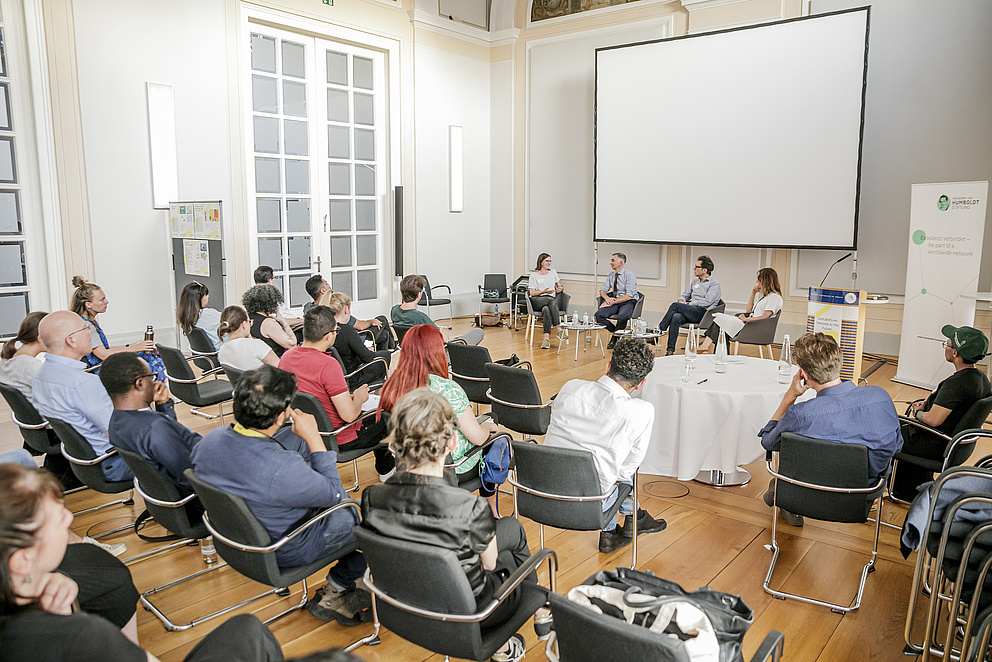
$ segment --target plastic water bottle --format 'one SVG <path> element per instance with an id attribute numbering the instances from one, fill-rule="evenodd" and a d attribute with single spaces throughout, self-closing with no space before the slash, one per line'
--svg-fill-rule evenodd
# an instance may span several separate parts
<path id="1" fill-rule="evenodd" d="M 721 328 L 717 345 L 715 352 L 715 371 L 718 373 L 726 373 L 728 365 L 728 358 L 726 342 L 726 332 Z"/>
<path id="2" fill-rule="evenodd" d="M 212 536 L 207 536 L 200 539 L 200 546 L 202 559 L 204 563 L 210 565 L 218 562 L 218 555 L 217 555 Z"/>
<path id="3" fill-rule="evenodd" d="M 583 315 L 583 319 L 582 323 L 585 325 L 589 325 L 589 317 L 588 313 L 584 313 Z"/>
<path id="4" fill-rule="evenodd" d="M 778 371 L 778 381 L 781 385 L 790 383 L 792 376 L 791 349 L 790 338 L 788 334 L 785 334 L 779 360 Z"/>
<path id="5" fill-rule="evenodd" d="M 697 339 L 696 328 L 694 324 L 689 324 L 687 340 L 685 350 L 685 361 L 692 363 L 696 362 L 697 356 L 698 341 Z"/>

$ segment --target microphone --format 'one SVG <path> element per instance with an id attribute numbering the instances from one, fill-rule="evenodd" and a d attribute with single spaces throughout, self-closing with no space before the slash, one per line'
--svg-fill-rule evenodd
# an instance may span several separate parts
<path id="1" fill-rule="evenodd" d="M 854 253 L 850 252 L 845 255 L 839 259 L 834 262 L 828 269 L 819 286 L 822 287 L 825 281 L 833 267 L 847 259 L 851 257 Z"/>

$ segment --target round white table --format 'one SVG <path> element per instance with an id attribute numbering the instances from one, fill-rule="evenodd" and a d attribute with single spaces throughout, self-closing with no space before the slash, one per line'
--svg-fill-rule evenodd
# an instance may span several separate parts
<path id="1" fill-rule="evenodd" d="M 656 358 L 654 368 L 639 393 L 641 398 L 655 405 L 656 415 L 649 448 L 640 468 L 640 472 L 675 477 L 681 480 L 697 480 L 715 485 L 742 485 L 750 479 L 750 474 L 739 466 L 760 460 L 765 454 L 757 434 L 774 413 L 789 385 L 778 383 L 778 361 L 749 357 L 731 357 L 726 374 L 716 374 L 713 355 L 699 355 L 688 382 L 684 383 L 679 379 L 684 357 L 675 355 Z M 802 399 L 811 396 L 810 390 Z"/>

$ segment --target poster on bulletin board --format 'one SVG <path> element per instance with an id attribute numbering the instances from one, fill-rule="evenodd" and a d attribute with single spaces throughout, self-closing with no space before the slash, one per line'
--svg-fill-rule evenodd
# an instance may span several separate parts
<path id="1" fill-rule="evenodd" d="M 170 236 L 173 238 L 192 238 L 194 234 L 193 203 L 184 202 L 182 203 L 170 203 L 169 210 L 169 216 Z"/>
<path id="2" fill-rule="evenodd" d="M 212 202 L 193 202 L 193 237 L 198 239 L 215 240 L 219 240 L 221 236 L 220 217 L 220 201 Z"/>
<path id="3" fill-rule="evenodd" d="M 184 270 L 185 274 L 195 276 L 209 277 L 210 273 L 209 258 L 209 249 L 207 240 L 195 239 L 183 239 L 183 250 Z"/>

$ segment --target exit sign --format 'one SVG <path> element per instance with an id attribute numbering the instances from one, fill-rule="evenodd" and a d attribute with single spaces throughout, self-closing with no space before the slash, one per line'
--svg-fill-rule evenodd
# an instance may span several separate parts
<path id="1" fill-rule="evenodd" d="M 334 4 L 334 0 L 322 0 L 323 4 L 331 6 L 335 5 Z"/>

